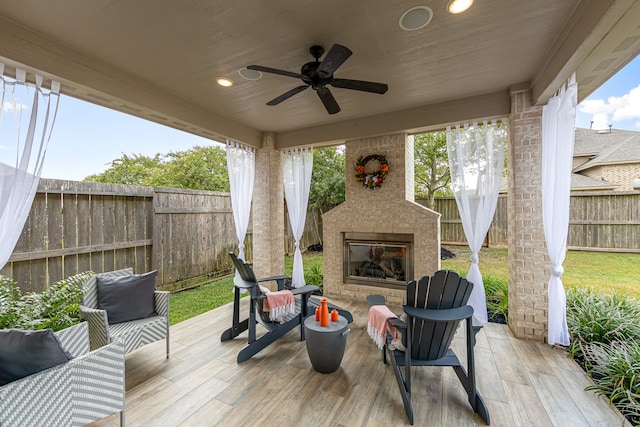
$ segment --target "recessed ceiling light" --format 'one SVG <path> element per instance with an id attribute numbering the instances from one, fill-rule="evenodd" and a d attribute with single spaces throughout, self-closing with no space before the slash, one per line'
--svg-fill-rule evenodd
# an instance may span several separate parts
<path id="1" fill-rule="evenodd" d="M 245 67 L 245 68 L 240 69 L 239 72 L 240 76 L 248 80 L 257 80 L 261 78 L 263 74 L 259 71 L 255 70 L 251 70 Z"/>
<path id="2" fill-rule="evenodd" d="M 425 27 L 431 20 L 433 16 L 433 12 L 432 9 L 426 6 L 417 6 L 408 10 L 403 13 L 399 20 L 399 24 L 402 29 L 407 31 L 411 31 L 420 29 Z"/>
<path id="3" fill-rule="evenodd" d="M 216 80 L 217 83 L 221 86 L 225 87 L 229 87 L 233 85 L 233 82 L 230 78 L 226 77 L 218 77 Z"/>
<path id="4" fill-rule="evenodd" d="M 458 14 L 463 12 L 470 8 L 473 3 L 474 0 L 450 0 L 447 6 L 447 9 L 449 13 L 454 14 Z"/>

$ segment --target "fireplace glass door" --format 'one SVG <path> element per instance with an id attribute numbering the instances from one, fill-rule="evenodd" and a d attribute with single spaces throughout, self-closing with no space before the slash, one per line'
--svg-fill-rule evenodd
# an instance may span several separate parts
<path id="1" fill-rule="evenodd" d="M 345 262 L 345 282 L 390 287 L 404 287 L 408 281 L 413 279 L 412 241 L 413 235 L 399 234 L 353 233 L 345 233 L 345 248 L 344 252 Z"/>

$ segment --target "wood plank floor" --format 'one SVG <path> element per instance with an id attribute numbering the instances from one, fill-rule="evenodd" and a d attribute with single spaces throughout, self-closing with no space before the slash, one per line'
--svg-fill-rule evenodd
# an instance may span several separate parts
<path id="1" fill-rule="evenodd" d="M 129 355 L 126 362 L 126 426 L 409 426 L 391 367 L 382 363 L 381 354 L 365 331 L 368 306 L 364 304 L 332 300 L 352 312 L 354 320 L 350 327 L 345 355 L 339 370 L 329 375 L 314 372 L 297 328 L 248 361 L 238 365 L 235 356 L 246 343 L 246 333 L 232 341 L 220 343 L 220 335 L 231 323 L 231 304 L 219 308 L 171 327 L 171 358 L 164 358 L 164 341 L 149 345 Z M 478 387 L 489 408 L 492 426 L 626 426 L 630 425 L 604 399 L 584 390 L 592 381 L 562 350 L 538 343 L 516 339 L 505 325 L 487 324 L 479 334 L 476 349 Z M 471 411 L 463 389 L 452 368 L 425 367 L 414 369 L 412 378 L 415 426 L 484 426 L 484 421 Z M 460 328 L 454 346 L 460 358 L 464 353 L 464 329 Z M 119 426 L 119 416 L 112 416 L 91 424 L 95 426 Z M 243 299 L 242 308 L 248 313 L 247 299 Z"/>

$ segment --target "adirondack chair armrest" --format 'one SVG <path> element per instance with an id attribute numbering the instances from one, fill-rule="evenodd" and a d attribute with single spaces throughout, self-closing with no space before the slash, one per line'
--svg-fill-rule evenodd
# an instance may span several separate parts
<path id="1" fill-rule="evenodd" d="M 407 326 L 406 323 L 398 318 L 390 318 L 392 319 L 388 319 L 389 324 L 390 324 L 398 329 L 402 331 L 405 330 L 406 330 Z"/>
<path id="2" fill-rule="evenodd" d="M 304 286 L 299 288 L 295 288 L 291 290 L 294 295 L 312 294 L 314 292 L 319 289 L 317 286 L 313 285 L 306 285 Z"/>
<path id="3" fill-rule="evenodd" d="M 284 275 L 277 275 L 279 276 L 274 276 L 263 278 L 257 280 L 258 283 L 273 281 L 277 281 L 277 287 L 279 291 L 285 289 L 285 280 L 290 279 L 288 276 Z"/>
<path id="4" fill-rule="evenodd" d="M 312 285 L 306 285 L 306 286 L 299 288 L 295 288 L 291 290 L 291 291 L 294 296 L 297 295 L 304 295 L 311 294 L 316 291 L 319 287 Z M 265 299 L 266 298 L 265 294 L 259 294 L 255 296 L 254 295 L 254 299 L 259 300 Z"/>
<path id="5" fill-rule="evenodd" d="M 473 314 L 473 308 L 469 305 L 461 307 L 449 309 L 439 309 L 435 310 L 418 308 L 406 305 L 403 305 L 404 312 L 409 316 L 429 321 L 448 322 L 470 318 Z"/>

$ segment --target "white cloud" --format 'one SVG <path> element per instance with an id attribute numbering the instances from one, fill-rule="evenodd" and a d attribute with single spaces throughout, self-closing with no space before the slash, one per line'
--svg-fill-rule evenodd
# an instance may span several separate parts
<path id="1" fill-rule="evenodd" d="M 586 100 L 581 103 L 580 108 L 581 112 L 592 115 L 593 124 L 592 129 L 605 129 L 612 125 L 616 128 L 616 122 L 627 120 L 640 119 L 640 84 L 637 87 L 632 89 L 629 93 L 619 97 L 609 97 L 606 101 L 601 99 Z M 640 122 L 636 122 L 636 127 L 640 128 Z"/>
<path id="2" fill-rule="evenodd" d="M 18 103 L 13 104 L 13 103 L 5 101 L 3 105 L 2 106 L 2 111 L 5 112 L 14 112 L 16 113 L 20 111 L 29 109 L 29 108 L 26 104 Z"/>

